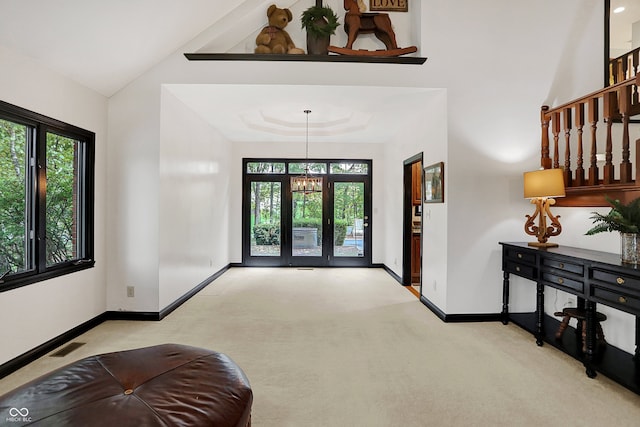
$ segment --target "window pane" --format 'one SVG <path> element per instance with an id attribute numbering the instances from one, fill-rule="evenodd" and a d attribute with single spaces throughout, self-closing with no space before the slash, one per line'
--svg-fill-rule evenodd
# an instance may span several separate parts
<path id="1" fill-rule="evenodd" d="M 251 241 L 250 256 L 280 256 L 281 252 L 281 183 L 277 182 L 251 182 L 251 213 L 250 217 L 251 225 Z"/>
<path id="2" fill-rule="evenodd" d="M 334 188 L 334 256 L 339 257 L 363 257 L 365 244 L 364 221 L 364 183 L 360 182 L 336 182 Z"/>
<path id="3" fill-rule="evenodd" d="M 78 258 L 77 250 L 78 220 L 77 179 L 78 175 L 77 158 L 78 142 L 70 138 L 47 132 L 46 153 L 47 180 L 46 191 L 46 265 L 48 266 Z"/>
<path id="4" fill-rule="evenodd" d="M 247 165 L 247 173 L 254 173 L 277 174 L 281 174 L 285 173 L 285 163 L 257 162 L 248 162 Z"/>
<path id="5" fill-rule="evenodd" d="M 326 174 L 326 163 L 317 163 L 309 162 L 308 165 L 310 174 Z M 301 174 L 305 172 L 305 167 L 308 163 L 303 162 L 299 163 L 289 163 L 289 173 L 294 174 Z"/>
<path id="6" fill-rule="evenodd" d="M 366 175 L 368 172 L 368 163 L 348 163 L 331 163 L 330 168 L 330 174 L 349 174 Z"/>
<path id="7" fill-rule="evenodd" d="M 30 269 L 30 260 L 28 246 L 29 225 L 28 216 L 28 187 L 27 182 L 28 130 L 26 126 L 0 119 L 0 275 L 10 271 L 14 273 Z"/>
<path id="8" fill-rule="evenodd" d="M 323 229 L 322 214 L 322 192 L 316 192 L 307 194 L 300 192 L 294 192 L 292 195 L 292 234 L 293 238 L 292 251 L 292 256 L 313 256 L 318 257 L 322 256 L 322 233 Z"/>

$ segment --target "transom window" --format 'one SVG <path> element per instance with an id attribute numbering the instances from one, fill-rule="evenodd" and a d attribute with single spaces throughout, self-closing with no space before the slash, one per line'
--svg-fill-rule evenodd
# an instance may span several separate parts
<path id="1" fill-rule="evenodd" d="M 94 187 L 94 133 L 73 126 L 0 101 L 0 292 L 93 266 L 93 209 Z"/>

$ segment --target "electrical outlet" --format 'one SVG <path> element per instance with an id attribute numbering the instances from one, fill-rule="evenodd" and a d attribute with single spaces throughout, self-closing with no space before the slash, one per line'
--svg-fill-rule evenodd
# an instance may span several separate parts
<path id="1" fill-rule="evenodd" d="M 127 297 L 133 298 L 135 295 L 135 287 L 133 286 L 127 286 Z"/>

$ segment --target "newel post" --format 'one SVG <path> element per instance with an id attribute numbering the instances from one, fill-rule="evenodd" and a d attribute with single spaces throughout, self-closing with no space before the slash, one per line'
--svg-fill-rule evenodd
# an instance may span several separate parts
<path id="1" fill-rule="evenodd" d="M 541 167 L 545 169 L 550 169 L 552 165 L 550 156 L 549 155 L 549 147 L 550 143 L 549 138 L 549 126 L 550 118 L 546 114 L 550 108 L 547 106 L 542 106 L 541 111 Z"/>

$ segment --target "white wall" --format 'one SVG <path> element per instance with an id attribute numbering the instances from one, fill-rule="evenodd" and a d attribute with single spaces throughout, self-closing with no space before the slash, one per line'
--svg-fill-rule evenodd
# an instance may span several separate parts
<path id="1" fill-rule="evenodd" d="M 602 86 L 603 4 L 597 1 L 544 1 L 526 4 L 493 0 L 485 3 L 435 1 L 423 4 L 423 46 L 433 85 L 448 88 L 448 157 L 447 174 L 448 236 L 446 313 L 500 313 L 502 282 L 500 267 L 501 251 L 497 241 L 527 241 L 531 238 L 523 233 L 524 215 L 532 213 L 530 205 L 522 196 L 522 172 L 539 168 L 540 133 L 539 108 L 543 105 L 557 105 L 596 90 Z M 563 233 L 553 240 L 562 245 L 575 246 L 619 253 L 618 235 L 583 236 L 592 223 L 588 218 L 592 208 L 556 208 L 555 212 L 562 216 Z M 633 317 L 602 306 L 598 308 L 610 317 L 603 325 L 608 341 L 628 351 L 633 351 L 634 327 Z M 535 305 L 535 291 L 533 283 L 514 278 L 511 296 L 512 307 L 515 311 L 532 309 Z M 564 306 L 566 295 L 547 289 L 546 311 L 551 313 Z"/>
<path id="2" fill-rule="evenodd" d="M 448 163 L 445 167 L 448 214 L 448 266 L 446 312 L 450 314 L 463 313 L 500 313 L 501 296 L 500 241 L 519 241 L 529 239 L 523 232 L 524 215 L 529 213 L 529 205 L 522 197 L 522 172 L 538 168 L 540 145 L 539 108 L 545 103 L 571 99 L 601 87 L 601 55 L 593 52 L 602 52 L 602 5 L 596 1 L 538 2 L 526 4 L 493 0 L 485 3 L 435 1 L 423 6 L 423 41 L 433 85 L 448 88 Z M 571 233 L 572 225 L 567 223 L 566 233 Z"/>
<path id="3" fill-rule="evenodd" d="M 401 277 L 402 273 L 403 238 L 403 162 L 416 154 L 423 153 L 423 167 L 441 161 L 445 161 L 445 184 L 448 163 L 447 152 L 447 118 L 446 89 L 414 89 L 420 101 L 416 107 L 408 126 L 385 145 L 385 181 L 377 184 L 384 186 L 385 213 L 384 232 L 384 264 Z M 446 307 L 446 290 L 447 264 L 446 260 L 447 232 L 447 204 L 423 204 L 423 228 L 422 275 L 423 283 L 430 283 L 423 287 L 423 294 L 444 311 Z"/>
<path id="4" fill-rule="evenodd" d="M 90 269 L 0 293 L 0 343 L 0 365 L 104 312 L 106 307 L 105 291 L 107 266 L 105 225 L 106 209 L 106 111 L 107 101 L 104 97 L 44 68 L 39 64 L 0 47 L 0 67 L 3 75 L 0 79 L 0 99 L 18 106 L 91 131 L 96 133 L 95 208 L 95 268 Z"/>
<path id="5" fill-rule="evenodd" d="M 522 229 L 525 214 L 530 213 L 530 206 L 522 197 L 522 172 L 539 167 L 539 107 L 544 104 L 556 105 L 599 88 L 602 83 L 602 3 L 597 0 L 543 0 L 532 2 L 423 0 L 415 8 L 421 19 L 407 18 L 411 24 L 421 22 L 399 41 L 401 45 L 413 44 L 417 35 L 421 56 L 429 57 L 425 65 L 351 64 L 292 62 L 188 62 L 182 52 L 195 52 L 211 41 L 209 29 L 109 99 L 107 125 L 104 98 L 7 51 L 0 51 L 2 99 L 91 130 L 97 133 L 96 268 L 1 294 L 3 308 L 0 323 L 21 325 L 15 330 L 2 330 L 0 338 L 14 345 L 0 349 L 0 361 L 7 360 L 107 310 L 158 311 L 187 288 L 196 285 L 219 266 L 240 260 L 240 176 L 240 158 L 266 152 L 286 156 L 288 148 L 276 144 L 270 147 L 233 144 L 229 155 L 224 140 L 162 92 L 163 85 L 181 83 L 213 84 L 326 85 L 441 88 L 426 108 L 435 128 L 422 121 L 382 147 L 372 147 L 374 163 L 374 215 L 377 219 L 374 235 L 374 258 L 395 270 L 402 255 L 401 236 L 396 230 L 402 222 L 402 212 L 394 202 L 401 191 L 402 160 L 423 151 L 426 163 L 445 160 L 445 204 L 431 207 L 425 235 L 425 295 L 448 314 L 500 312 L 501 298 L 500 241 L 527 241 Z M 167 247 L 176 237 L 165 225 L 176 220 L 187 233 L 194 212 L 177 209 L 161 214 L 175 188 L 168 171 L 179 167 L 167 161 L 174 152 L 187 164 L 202 141 L 181 148 L 176 132 L 181 123 L 195 124 L 222 153 L 207 152 L 206 161 L 231 160 L 218 176 L 202 182 L 182 176 L 200 189 L 186 196 L 191 200 L 214 185 L 228 204 L 209 217 L 229 225 L 228 240 L 213 247 L 201 242 L 178 263 L 169 260 Z M 583 236 L 591 209 L 560 208 L 564 233 L 555 239 L 560 244 L 619 251 L 617 235 Z M 634 322 L 616 311 L 603 326 L 609 341 L 628 349 Z M 512 299 L 514 307 L 532 304 L 531 284 L 515 284 Z M 186 273 L 194 283 L 176 286 L 174 272 Z M 126 298 L 126 286 L 136 286 L 136 298 Z M 184 248 L 194 241 L 192 235 L 178 243 Z M 435 248 L 445 257 L 435 260 L 429 255 Z M 346 148 L 326 147 L 327 156 Z M 212 228 L 209 233 L 223 238 L 225 233 Z M 108 259 L 106 303 L 104 273 Z M 229 188 L 218 187 L 227 176 Z M 209 218 L 197 217 L 200 225 Z M 348 147 L 356 155 L 358 146 Z M 182 122 L 170 120 L 176 114 Z M 198 207 L 210 207 L 205 200 Z M 105 255 L 106 235 L 110 237 Z M 442 119 L 442 129 L 434 124 Z"/>
<path id="6" fill-rule="evenodd" d="M 172 94 L 171 84 L 162 89 L 162 99 L 160 149 L 160 176 L 159 227 L 162 231 L 159 235 L 159 307 L 164 308 L 189 291 L 197 284 L 229 264 L 228 244 L 230 237 L 229 229 L 230 205 L 232 197 L 229 178 L 233 169 L 230 152 L 231 145 L 214 129 Z"/>

